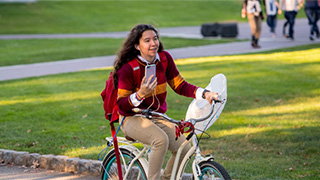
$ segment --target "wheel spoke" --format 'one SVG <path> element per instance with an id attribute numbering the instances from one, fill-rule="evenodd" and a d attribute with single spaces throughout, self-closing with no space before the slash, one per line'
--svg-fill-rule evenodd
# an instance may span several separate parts
<path id="1" fill-rule="evenodd" d="M 126 173 L 128 173 L 127 178 L 127 179 L 138 180 L 146 180 L 146 175 L 144 170 L 139 160 L 137 160 L 131 165 L 134 165 L 130 168 L 129 172 L 126 171 L 128 171 L 129 163 L 134 159 L 134 155 L 129 152 L 125 150 L 121 150 L 124 152 L 120 152 L 121 160 L 121 165 L 123 176 L 123 178 Z M 103 180 L 114 179 L 119 179 L 117 166 L 115 154 L 110 154 L 112 155 L 107 154 L 111 157 L 105 159 L 102 169 L 103 175 L 102 173 Z"/>
<path id="2" fill-rule="evenodd" d="M 201 173 L 201 176 L 198 178 L 201 180 L 231 180 L 230 176 L 229 175 L 223 166 L 214 161 L 205 161 L 207 162 L 202 162 L 199 164 Z"/>

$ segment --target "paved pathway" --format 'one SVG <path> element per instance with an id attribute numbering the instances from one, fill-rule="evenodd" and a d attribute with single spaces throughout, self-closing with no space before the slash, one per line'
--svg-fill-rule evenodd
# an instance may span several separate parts
<path id="1" fill-rule="evenodd" d="M 82 175 L 74 175 L 71 173 L 57 172 L 50 170 L 39 169 L 39 168 L 35 169 L 19 166 L 15 166 L 0 164 L 0 180 L 99 180 L 100 178 L 98 177 Z"/>
<path id="2" fill-rule="evenodd" d="M 237 42 L 221 44 L 200 46 L 196 47 L 186 47 L 167 50 L 177 59 L 184 58 L 213 56 L 237 54 L 256 52 L 303 45 L 312 44 L 320 44 L 320 40 L 310 41 L 308 37 L 309 27 L 306 19 L 297 19 L 295 27 L 295 41 L 291 41 L 281 36 L 281 27 L 284 22 L 283 20 L 279 20 L 277 30 L 278 38 L 272 38 L 266 23 L 263 23 L 263 29 L 261 37 L 261 43 L 262 48 L 258 49 L 252 49 L 248 41 L 242 42 Z M 98 68 L 112 66 L 115 56 L 106 56 L 76 59 L 43 63 L 30 64 L 26 65 L 20 65 L 0 67 L 0 81 L 39 76 L 62 73 L 73 72 L 95 68 Z M 128 32 L 114 32 L 112 33 L 90 34 L 83 34 L 79 35 L 75 34 L 71 35 L 70 34 L 50 35 L 1 35 L 0 39 L 7 39 L 16 38 L 20 39 L 39 38 L 68 38 L 77 36 L 77 38 L 87 38 L 98 37 L 102 38 L 111 37 L 125 37 Z M 200 27 L 193 27 L 186 27 L 168 28 L 160 29 L 160 36 L 181 37 L 188 38 L 202 38 L 200 31 Z M 242 39 L 250 39 L 250 31 L 248 23 L 238 23 L 238 28 L 239 34 L 237 38 Z"/>
<path id="3" fill-rule="evenodd" d="M 20 34 L 4 35 L 0 35 L 0 40 L 3 39 L 55 39 L 78 38 L 125 38 L 129 31 L 124 31 L 122 32 L 111 32 L 91 33 L 69 34 Z M 203 37 L 200 32 L 201 28 L 200 26 L 189 26 L 185 27 L 181 27 L 163 28 L 159 29 L 160 37 L 172 37 L 189 38 L 202 39 Z M 307 19 L 296 19 L 295 30 L 296 36 L 300 38 L 308 38 L 309 27 L 307 24 Z M 240 39 L 245 39 L 249 38 L 250 34 L 250 29 L 248 23 L 238 23 L 238 28 L 239 32 L 237 38 Z M 262 32 L 261 36 L 264 38 L 272 37 L 265 22 L 263 22 L 262 27 Z M 277 35 L 281 35 L 282 26 L 285 20 L 278 20 Z"/>

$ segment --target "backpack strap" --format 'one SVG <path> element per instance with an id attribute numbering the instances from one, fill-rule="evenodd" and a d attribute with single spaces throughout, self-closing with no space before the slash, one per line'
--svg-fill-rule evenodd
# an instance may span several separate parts
<path id="1" fill-rule="evenodd" d="M 166 72 L 168 62 L 166 52 L 164 51 L 162 51 L 158 53 L 160 58 L 160 62 L 161 62 L 164 69 L 165 74 Z"/>
<path id="2" fill-rule="evenodd" d="M 141 72 L 139 63 L 137 59 L 134 59 L 128 62 L 131 67 L 133 71 L 134 79 L 136 85 L 139 83 L 135 81 L 139 81 L 141 77 L 141 73 L 139 72 Z M 165 74 L 166 72 L 168 62 L 166 52 L 162 51 L 158 53 L 160 58 L 160 61 L 164 69 Z"/>
<path id="3" fill-rule="evenodd" d="M 140 70 L 141 72 L 139 63 L 137 59 L 134 59 L 128 62 L 131 67 L 133 71 L 133 76 L 134 82 L 136 86 L 140 83 L 137 82 L 140 81 L 141 75 Z"/>

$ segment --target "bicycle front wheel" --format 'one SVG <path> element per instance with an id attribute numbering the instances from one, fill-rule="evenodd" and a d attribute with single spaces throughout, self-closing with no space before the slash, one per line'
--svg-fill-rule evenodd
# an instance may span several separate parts
<path id="1" fill-rule="evenodd" d="M 200 166 L 201 174 L 199 177 L 200 180 L 210 180 L 214 179 L 215 180 L 231 180 L 231 178 L 228 173 L 223 166 L 218 163 L 214 161 L 204 161 L 206 162 L 202 162 L 198 165 Z"/>
<path id="2" fill-rule="evenodd" d="M 135 155 L 130 152 L 129 151 L 124 149 L 120 149 L 121 152 L 120 155 L 123 178 L 125 174 L 128 171 L 128 173 L 127 179 L 134 180 L 147 180 L 147 176 L 145 171 L 139 159 L 134 162 L 133 165 L 129 171 L 128 170 L 129 165 L 135 157 Z M 117 165 L 116 161 L 116 157 L 114 149 L 107 154 L 107 155 L 103 162 L 101 169 L 101 176 L 102 180 L 118 180 L 119 178 Z"/>

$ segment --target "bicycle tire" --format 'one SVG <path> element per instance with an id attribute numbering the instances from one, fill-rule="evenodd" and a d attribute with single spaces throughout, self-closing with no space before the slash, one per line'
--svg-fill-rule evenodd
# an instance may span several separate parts
<path id="1" fill-rule="evenodd" d="M 101 179 L 104 180 L 118 180 L 118 170 L 116 161 L 116 157 L 114 149 L 112 149 L 106 156 L 102 164 L 101 171 Z M 145 171 L 141 163 L 138 158 L 134 164 L 131 169 L 131 170 L 127 179 L 138 180 L 147 180 L 147 176 Z M 121 153 L 120 156 L 122 169 L 123 177 L 125 173 L 125 168 L 123 167 L 127 167 L 131 160 L 135 158 L 135 155 L 129 151 L 125 149 L 120 149 Z"/>
<path id="2" fill-rule="evenodd" d="M 213 179 L 213 176 L 215 180 L 231 180 L 231 178 L 230 176 L 223 166 L 218 163 L 214 161 L 204 161 L 199 164 L 201 172 L 201 177 L 200 175 L 199 180 L 202 180 Z M 193 178 L 194 180 L 194 177 Z"/>

